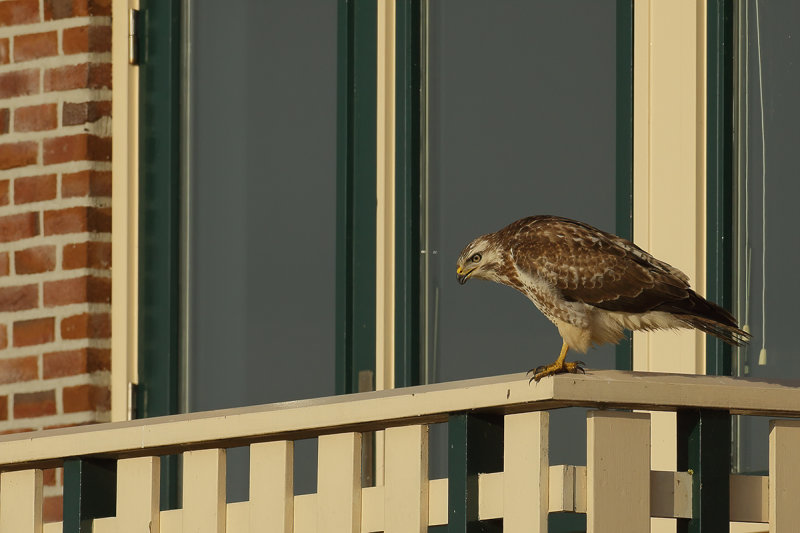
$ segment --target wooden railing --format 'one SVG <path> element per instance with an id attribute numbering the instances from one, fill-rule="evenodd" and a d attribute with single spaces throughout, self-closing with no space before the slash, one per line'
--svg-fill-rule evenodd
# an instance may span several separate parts
<path id="1" fill-rule="evenodd" d="M 412 388 L 6 436 L 0 439 L 0 533 L 88 531 L 88 523 L 94 532 L 375 532 L 426 531 L 428 527 L 446 524 L 463 532 L 470 521 L 502 519 L 504 532 L 546 532 L 549 512 L 586 513 L 588 532 L 649 532 L 651 516 L 691 519 L 699 504 L 697 472 L 651 471 L 650 413 L 625 410 L 667 411 L 800 417 L 800 388 L 787 384 L 716 377 L 598 371 L 581 375 L 562 375 L 529 385 L 525 375 L 502 376 Z M 769 432 L 769 476 L 730 476 L 730 520 L 768 523 L 770 532 L 799 531 L 800 513 L 800 422 L 776 419 Z M 42 524 L 42 469 L 61 465 L 68 461 L 112 463 L 116 495 L 107 507 L 69 523 Z M 569 406 L 595 407 L 587 413 L 587 466 L 549 465 L 549 409 Z M 250 446 L 250 501 L 225 504 L 226 447 Z M 318 437 L 317 493 L 295 496 L 293 489 L 293 440 Z M 159 511 L 160 455 L 182 453 L 182 509 Z M 362 488 L 362 433 L 385 429 L 383 485 Z M 448 479 L 428 479 L 428 426 L 448 422 L 451 455 Z M 76 497 L 66 486 L 65 505 L 74 505 Z"/>

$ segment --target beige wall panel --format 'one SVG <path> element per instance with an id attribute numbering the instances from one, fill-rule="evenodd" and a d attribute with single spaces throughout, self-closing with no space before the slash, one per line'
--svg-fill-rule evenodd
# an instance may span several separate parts
<path id="1" fill-rule="evenodd" d="M 342 533 L 359 531 L 361 521 L 361 445 L 362 435 L 358 433 L 344 433 L 319 436 L 318 467 L 317 513 L 317 528 L 318 532 Z"/>
<path id="2" fill-rule="evenodd" d="M 250 507 L 249 502 L 234 502 L 226 505 L 226 522 L 225 531 L 229 533 L 248 533 L 252 531 L 260 532 L 264 529 L 254 529 L 250 528 Z"/>
<path id="3" fill-rule="evenodd" d="M 118 520 L 114 517 L 105 517 L 107 518 L 92 519 L 92 533 L 117 533 L 117 526 Z M 149 533 L 149 530 L 139 530 L 145 533 Z"/>
<path id="4" fill-rule="evenodd" d="M 504 426 L 504 466 L 503 517 L 504 531 L 511 533 L 524 531 L 533 533 L 546 532 L 549 507 L 549 413 L 545 411 L 506 415 Z"/>
<path id="5" fill-rule="evenodd" d="M 770 422 L 769 446 L 769 513 L 770 533 L 783 533 L 796 532 L 800 524 L 800 461 L 797 456 L 800 451 L 800 421 L 774 420 Z"/>
<path id="6" fill-rule="evenodd" d="M 226 449 L 209 449 L 187 452 L 183 453 L 183 506 L 182 533 L 224 533 L 226 520 Z"/>
<path id="7" fill-rule="evenodd" d="M 429 482 L 429 525 L 443 525 L 447 524 L 448 505 L 448 479 L 436 479 Z"/>
<path id="8" fill-rule="evenodd" d="M 295 496 L 294 501 L 294 533 L 317 533 L 317 494 L 308 494 L 304 495 Z"/>
<path id="9" fill-rule="evenodd" d="M 735 522 L 750 522 L 767 523 L 769 519 L 769 477 L 752 475 L 730 475 L 730 521 Z"/>
<path id="10" fill-rule="evenodd" d="M 0 532 L 29 533 L 42 533 L 43 478 L 42 471 L 38 469 L 16 471 L 0 473 Z"/>
<path id="11" fill-rule="evenodd" d="M 159 531 L 160 515 L 159 499 L 160 495 L 160 456 L 147 456 L 138 458 L 122 459 L 117 462 L 117 497 L 116 506 L 118 519 L 117 524 L 117 533 L 138 533 L 150 531 Z"/>
<path id="12" fill-rule="evenodd" d="M 429 429 L 427 425 L 413 425 L 409 426 L 389 428 L 385 432 L 385 449 L 384 512 L 386 533 L 396 533 L 418 531 L 427 533 L 428 523 L 428 441 Z"/>
<path id="13" fill-rule="evenodd" d="M 176 509 L 174 510 L 160 511 L 160 533 L 182 533 L 182 525 L 183 513 L 182 509 Z"/>
<path id="14" fill-rule="evenodd" d="M 587 533 L 642 533 L 650 530 L 650 418 L 648 414 L 604 411 L 588 411 L 587 416 Z"/>
<path id="15" fill-rule="evenodd" d="M 293 441 L 275 441 L 250 445 L 250 465 L 249 518 L 250 530 L 266 533 L 292 533 L 294 513 L 293 472 Z"/>
<path id="16" fill-rule="evenodd" d="M 504 472 L 480 473 L 478 479 L 479 520 L 488 520 L 500 518 L 504 516 Z"/>
<path id="17" fill-rule="evenodd" d="M 361 529 L 362 533 L 377 532 L 382 532 L 384 529 L 384 486 L 375 486 L 373 487 L 366 487 L 362 488 Z"/>

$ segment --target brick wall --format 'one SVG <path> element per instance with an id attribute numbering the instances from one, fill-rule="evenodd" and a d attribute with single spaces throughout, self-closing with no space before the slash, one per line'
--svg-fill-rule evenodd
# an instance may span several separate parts
<path id="1" fill-rule="evenodd" d="M 111 174 L 111 0 L 0 0 L 0 434 L 105 421 L 109 419 L 110 346 Z M 59 520 L 61 512 L 61 472 L 45 472 L 45 520 Z"/>

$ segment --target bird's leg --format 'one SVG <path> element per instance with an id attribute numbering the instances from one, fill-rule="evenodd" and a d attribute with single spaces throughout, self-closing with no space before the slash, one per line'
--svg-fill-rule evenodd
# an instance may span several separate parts
<path id="1" fill-rule="evenodd" d="M 546 366 L 540 366 L 530 371 L 533 375 L 531 381 L 535 380 L 537 382 L 544 377 L 560 373 L 584 373 L 583 367 L 584 363 L 581 361 L 569 362 L 565 362 L 566 355 L 568 350 L 568 346 L 566 342 L 563 342 L 561 351 L 556 361 Z"/>

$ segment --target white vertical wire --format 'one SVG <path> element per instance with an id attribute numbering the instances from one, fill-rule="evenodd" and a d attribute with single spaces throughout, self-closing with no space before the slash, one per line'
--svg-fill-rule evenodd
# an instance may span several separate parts
<path id="1" fill-rule="evenodd" d="M 758 58 L 759 90 L 760 117 L 761 123 L 761 133 L 762 151 L 761 155 L 762 163 L 762 305 L 761 309 L 762 317 L 762 345 L 761 352 L 759 356 L 759 364 L 766 364 L 766 308 L 765 304 L 766 300 L 766 155 L 764 103 L 763 92 L 762 58 L 760 36 L 759 1 L 755 0 L 756 30 Z"/>

